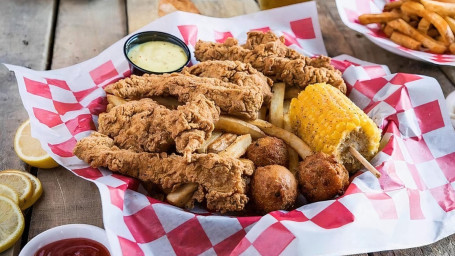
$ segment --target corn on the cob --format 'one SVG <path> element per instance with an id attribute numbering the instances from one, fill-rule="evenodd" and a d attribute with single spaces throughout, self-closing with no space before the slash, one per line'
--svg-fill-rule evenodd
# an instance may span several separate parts
<path id="1" fill-rule="evenodd" d="M 361 163 L 353 157 L 348 148 L 352 146 L 363 155 L 366 159 L 370 160 L 378 150 L 381 133 L 379 128 L 375 124 L 365 113 L 337 89 L 324 83 L 309 85 L 295 98 L 291 101 L 290 112 L 290 116 L 292 127 L 303 140 L 316 152 L 321 151 L 328 154 L 332 154 L 351 172 L 357 170 L 361 167 Z"/>

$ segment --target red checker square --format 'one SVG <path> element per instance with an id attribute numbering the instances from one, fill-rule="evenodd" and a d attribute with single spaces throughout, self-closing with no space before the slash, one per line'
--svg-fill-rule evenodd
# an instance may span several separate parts
<path id="1" fill-rule="evenodd" d="M 196 217 L 195 217 L 185 222 L 167 234 L 168 239 L 177 255 L 196 255 L 201 253 L 207 250 L 212 247 L 211 243 L 210 241 Z M 191 248 L 191 252 L 188 251 L 188 248 Z"/>
<path id="2" fill-rule="evenodd" d="M 117 174 L 112 174 L 111 176 L 122 181 L 126 183 L 127 186 L 125 187 L 131 190 L 137 191 L 138 188 L 140 183 L 139 184 L 138 180 L 133 178 Z"/>
<path id="3" fill-rule="evenodd" d="M 356 184 L 351 182 L 350 184 L 343 195 L 343 196 L 355 194 L 360 193 L 362 193 L 362 191 L 358 188 Z M 360 173 L 359 171 L 358 173 Z"/>
<path id="4" fill-rule="evenodd" d="M 73 94 L 77 100 L 78 102 L 82 101 L 85 97 L 89 95 L 94 91 L 98 89 L 99 88 L 95 86 L 93 87 L 82 91 L 74 92 L 73 93 Z"/>
<path id="5" fill-rule="evenodd" d="M 180 25 L 182 26 L 178 26 L 178 28 L 184 40 L 185 44 L 190 44 L 194 46 L 195 46 L 197 40 L 198 28 L 196 25 Z"/>
<path id="6" fill-rule="evenodd" d="M 331 229 L 338 228 L 353 222 L 355 218 L 353 214 L 341 203 L 337 199 L 336 201 L 323 210 L 311 219 L 311 221 L 322 228 L 327 229 Z"/>
<path id="7" fill-rule="evenodd" d="M 299 43 L 296 37 L 292 36 L 292 35 L 285 32 L 283 32 L 283 36 L 285 40 L 285 42 L 284 42 L 286 46 L 290 46 L 290 45 L 294 44 L 300 47 L 301 49 L 302 47 Z"/>
<path id="8" fill-rule="evenodd" d="M 400 85 L 404 85 L 407 83 L 422 79 L 422 77 L 417 75 L 409 74 L 399 73 L 395 75 L 390 81 L 391 84 Z"/>
<path id="9" fill-rule="evenodd" d="M 120 188 L 110 187 L 112 186 L 107 186 L 107 187 L 109 190 L 110 197 L 111 203 L 119 208 L 119 209 L 123 210 L 124 196 L 125 191 Z"/>
<path id="10" fill-rule="evenodd" d="M 294 234 L 287 229 L 284 225 L 279 222 L 276 222 L 270 226 L 260 234 L 257 238 L 253 243 L 253 245 L 261 255 L 279 255 L 295 238 Z"/>
<path id="11" fill-rule="evenodd" d="M 430 189 L 430 191 L 432 195 L 437 202 L 444 211 L 447 212 L 451 211 L 455 209 L 455 193 L 454 189 L 450 183 L 434 188 Z"/>
<path id="12" fill-rule="evenodd" d="M 104 97 L 98 97 L 87 105 L 87 107 L 92 115 L 99 115 L 100 113 L 105 112 L 107 105 L 107 99 Z"/>
<path id="13" fill-rule="evenodd" d="M 250 216 L 246 217 L 238 217 L 237 219 L 243 228 L 245 228 L 251 225 L 256 223 L 257 222 L 261 219 L 261 216 Z"/>
<path id="14" fill-rule="evenodd" d="M 50 128 L 54 127 L 63 123 L 63 122 L 61 119 L 59 114 L 53 112 L 38 108 L 33 108 L 33 113 L 40 123 L 44 124 Z"/>
<path id="15" fill-rule="evenodd" d="M 93 122 L 91 114 L 82 114 L 73 119 L 69 120 L 70 121 L 65 122 L 65 124 L 69 131 L 73 136 L 81 132 L 92 130 L 95 130 L 96 128 Z"/>
<path id="16" fill-rule="evenodd" d="M 237 232 L 214 246 L 214 249 L 218 256 L 219 255 L 230 255 L 236 247 L 245 236 L 246 234 L 245 230 L 242 229 Z"/>
<path id="17" fill-rule="evenodd" d="M 77 103 L 66 103 L 55 101 L 53 101 L 54 106 L 57 111 L 60 115 L 63 115 L 71 111 L 76 111 L 82 109 L 83 107 L 81 104 Z"/>
<path id="18" fill-rule="evenodd" d="M 96 168 L 90 167 L 86 167 L 88 168 L 74 169 L 73 168 L 73 172 L 74 172 L 78 175 L 86 178 L 89 179 L 95 180 L 101 177 L 103 177 L 103 174 Z"/>
<path id="19" fill-rule="evenodd" d="M 24 77 L 24 81 L 27 92 L 31 93 L 31 94 L 51 99 L 52 97 L 49 86 L 47 84 L 32 80 L 29 79 Z"/>
<path id="20" fill-rule="evenodd" d="M 148 205 L 134 214 L 129 216 L 124 216 L 124 221 L 134 238 L 138 243 L 146 243 L 151 242 L 161 237 L 166 234 L 152 206 Z"/>
<path id="21" fill-rule="evenodd" d="M 52 152 L 59 156 L 64 157 L 72 157 L 73 155 L 73 149 L 77 142 L 75 138 L 73 136 L 72 138 L 64 142 L 57 144 L 48 144 Z"/>
<path id="22" fill-rule="evenodd" d="M 409 153 L 409 154 L 416 164 L 428 161 L 434 159 L 434 158 L 430 150 L 424 140 L 423 137 L 412 137 L 414 138 L 410 138 L 403 140 L 403 141 Z"/>
<path id="23" fill-rule="evenodd" d="M 415 115 L 418 119 L 418 122 L 422 133 L 426 133 L 439 128 L 444 127 L 444 122 L 438 100 L 437 100 L 424 104 L 414 108 Z"/>
<path id="24" fill-rule="evenodd" d="M 384 100 L 387 103 L 394 108 L 398 112 L 405 111 L 413 108 L 410 99 L 410 97 L 408 93 L 407 88 L 404 86 L 397 90 Z"/>
<path id="25" fill-rule="evenodd" d="M 256 28 L 249 30 L 252 31 L 256 31 L 265 33 L 271 31 L 270 27 L 264 27 L 260 28 Z"/>
<path id="26" fill-rule="evenodd" d="M 381 77 L 382 78 L 371 79 L 373 80 L 358 81 L 354 84 L 354 88 L 356 89 L 367 97 L 371 99 L 389 82 L 386 79 Z"/>
<path id="27" fill-rule="evenodd" d="M 231 253 L 230 255 L 239 255 L 245 251 L 252 245 L 250 241 L 245 237 L 240 241 L 240 242 L 234 249 Z"/>
<path id="28" fill-rule="evenodd" d="M 448 55 L 440 54 L 432 54 L 434 55 L 430 58 L 434 61 L 441 63 L 445 63 L 454 61 L 453 57 Z"/>
<path id="29" fill-rule="evenodd" d="M 448 154 L 442 157 L 436 159 L 436 161 L 441 170 L 449 182 L 454 182 L 455 180 L 455 151 L 454 153 Z"/>
<path id="30" fill-rule="evenodd" d="M 316 38 L 316 37 L 313 24 L 311 17 L 309 18 L 301 19 L 299 20 L 291 21 L 290 24 L 291 29 L 297 38 L 302 39 L 312 39 Z"/>
<path id="31" fill-rule="evenodd" d="M 373 206 L 373 207 L 377 213 L 380 219 L 397 219 L 397 214 L 395 205 L 392 198 L 386 194 L 384 193 L 365 193 L 365 194 Z"/>
<path id="32" fill-rule="evenodd" d="M 231 33 L 232 32 L 222 32 L 214 31 L 215 35 L 215 41 L 219 43 L 224 43 L 227 38 L 232 37 L 233 37 Z"/>
<path id="33" fill-rule="evenodd" d="M 349 62 L 345 61 L 338 60 L 334 59 L 331 59 L 331 63 L 335 68 L 339 70 L 343 73 L 350 65 L 351 67 L 351 64 Z"/>
<path id="34" fill-rule="evenodd" d="M 412 220 L 426 219 L 423 213 L 421 208 L 420 197 L 420 192 L 417 190 L 408 189 L 407 191 L 409 200 L 410 218 Z"/>
<path id="35" fill-rule="evenodd" d="M 371 79 L 378 78 L 387 75 L 383 67 L 378 65 L 375 65 L 371 66 L 364 66 L 363 68 L 367 74 L 368 74 Z"/>
<path id="36" fill-rule="evenodd" d="M 46 78 L 46 80 L 48 84 L 56 86 L 66 90 L 71 90 L 66 82 L 67 81 L 56 79 L 52 79 Z"/>
<path id="37" fill-rule="evenodd" d="M 147 197 L 147 198 L 151 205 L 156 204 L 158 204 L 163 203 L 163 202 L 152 197 L 148 196 Z"/>
<path id="38" fill-rule="evenodd" d="M 122 255 L 128 255 L 141 256 L 145 256 L 143 251 L 141 249 L 136 242 L 131 241 L 122 237 L 118 236 L 120 246 L 122 253 Z"/>
<path id="39" fill-rule="evenodd" d="M 112 61 L 110 60 L 91 71 L 89 73 L 92 79 L 96 85 L 98 85 L 119 75 Z"/>
<path id="40" fill-rule="evenodd" d="M 131 70 L 130 69 L 124 72 L 123 73 L 123 78 L 128 77 L 131 75 Z"/>
<path id="41" fill-rule="evenodd" d="M 309 220 L 301 211 L 293 210 L 294 211 L 287 212 L 275 211 L 269 214 L 271 215 L 276 219 L 280 221 L 287 220 L 293 221 L 296 222 L 304 222 Z"/>

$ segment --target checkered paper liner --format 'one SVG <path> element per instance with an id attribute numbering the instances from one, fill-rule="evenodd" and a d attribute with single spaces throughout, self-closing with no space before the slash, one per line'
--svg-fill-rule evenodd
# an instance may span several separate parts
<path id="1" fill-rule="evenodd" d="M 358 32 L 363 34 L 374 43 L 384 49 L 401 56 L 417 60 L 429 62 L 434 64 L 455 66 L 455 55 L 451 54 L 436 54 L 428 52 L 412 50 L 394 43 L 383 33 L 378 24 L 372 24 L 365 26 L 359 23 L 358 18 L 361 14 L 372 13 L 381 13 L 385 4 L 392 1 L 386 0 L 336 0 L 338 11 L 342 20 L 346 26 Z"/>
<path id="2" fill-rule="evenodd" d="M 190 212 L 146 196 L 138 181 L 103 169 L 92 168 L 72 154 L 72 150 L 77 140 L 89 135 L 95 129 L 98 114 L 106 109 L 106 101 L 103 87 L 130 74 L 128 64 L 122 53 L 124 38 L 91 60 L 67 68 L 50 71 L 34 71 L 22 67 L 7 65 L 9 69 L 15 72 L 22 101 L 31 119 L 32 135 L 40 140 L 43 147 L 56 161 L 77 175 L 93 182 L 98 186 L 102 199 L 104 224 L 114 255 L 247 255 L 323 255 L 346 254 L 418 246 L 433 242 L 455 232 L 455 169 L 455 134 L 450 125 L 443 96 L 437 81 L 432 78 L 408 74 L 390 74 L 387 67 L 366 62 L 347 56 L 333 58 L 333 64 L 343 72 L 352 100 L 367 112 L 384 131 L 383 148 L 372 161 L 383 175 L 379 181 L 370 173 L 361 173 L 353 179 L 345 195 L 336 199 L 306 205 L 290 212 L 276 211 L 264 216 L 235 217 L 218 215 L 201 210 Z M 245 32 L 253 30 L 270 30 L 285 36 L 287 45 L 308 55 L 325 54 L 314 3 L 310 2 L 268 11 L 226 19 L 218 19 L 180 12 L 169 15 L 149 24 L 141 30 L 159 30 L 171 33 L 181 38 L 193 49 L 197 39 L 221 42 L 231 34 L 242 42 L 246 39 Z"/>

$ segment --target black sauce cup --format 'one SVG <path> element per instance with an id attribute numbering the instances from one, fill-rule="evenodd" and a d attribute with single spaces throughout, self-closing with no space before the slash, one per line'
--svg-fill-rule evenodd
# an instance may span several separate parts
<path id="1" fill-rule="evenodd" d="M 144 31 L 146 32 L 141 32 L 133 35 L 125 41 L 124 48 L 123 47 L 125 57 L 126 57 L 129 63 L 132 74 L 138 75 L 142 75 L 146 73 L 153 74 L 159 74 L 168 73 L 179 72 L 189 63 L 191 56 L 189 49 L 185 43 L 180 39 L 170 34 L 164 32 L 154 31 Z M 129 59 L 128 54 L 129 50 L 135 46 L 144 43 L 152 41 L 163 41 L 171 43 L 180 47 L 183 49 L 187 57 L 187 62 L 178 69 L 165 72 L 155 72 L 141 68 L 135 64 Z"/>

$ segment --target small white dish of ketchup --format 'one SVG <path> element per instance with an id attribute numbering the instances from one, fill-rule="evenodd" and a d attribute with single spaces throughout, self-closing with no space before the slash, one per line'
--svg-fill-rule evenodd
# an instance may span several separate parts
<path id="1" fill-rule="evenodd" d="M 105 230 L 95 226 L 83 224 L 69 224 L 55 227 L 39 234 L 26 244 L 18 256 L 43 256 L 78 255 L 108 256 L 112 255 Z"/>

